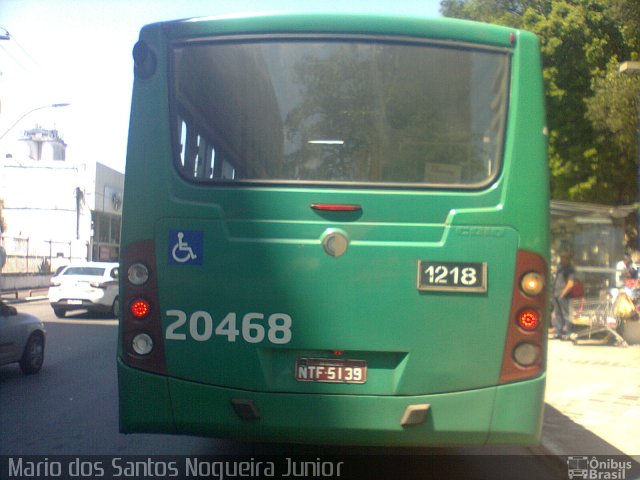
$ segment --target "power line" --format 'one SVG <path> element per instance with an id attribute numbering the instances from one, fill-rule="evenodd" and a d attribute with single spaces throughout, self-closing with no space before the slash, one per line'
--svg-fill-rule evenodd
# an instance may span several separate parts
<path id="1" fill-rule="evenodd" d="M 8 31 L 2 27 L 0 27 L 0 40 L 10 40 L 10 42 L 4 43 L 0 43 L 0 50 L 5 53 L 10 60 L 22 70 L 28 73 L 34 73 L 41 72 L 42 68 L 40 64 L 18 41 L 14 35 L 8 33 Z M 1 34 L 4 30 L 5 34 Z"/>

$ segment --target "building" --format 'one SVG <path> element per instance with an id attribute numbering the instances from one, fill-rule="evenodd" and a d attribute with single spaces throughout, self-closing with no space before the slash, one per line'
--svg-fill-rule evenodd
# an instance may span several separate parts
<path id="1" fill-rule="evenodd" d="M 2 244 L 7 254 L 7 262 L 2 273 L 27 273 L 44 272 L 75 261 L 99 259 L 110 260 L 117 259 L 119 252 L 120 213 L 124 181 L 124 175 L 101 164 L 72 161 L 66 158 L 66 145 L 58 131 L 37 127 L 25 132 L 22 138 L 3 153 L 0 163 L 0 197 L 4 202 L 3 214 L 7 228 L 2 234 Z"/>
<path id="2" fill-rule="evenodd" d="M 93 196 L 90 205 L 93 230 L 91 238 L 91 253 L 90 258 L 97 261 L 118 261 L 119 255 L 120 232 L 124 181 L 124 175 L 100 163 L 96 163 L 92 187 Z"/>

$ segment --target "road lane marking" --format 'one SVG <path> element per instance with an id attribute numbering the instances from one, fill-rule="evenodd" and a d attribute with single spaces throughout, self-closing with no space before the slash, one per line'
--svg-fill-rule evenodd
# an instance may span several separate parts
<path id="1" fill-rule="evenodd" d="M 117 326 L 118 324 L 118 320 L 73 320 L 69 319 L 69 320 L 58 319 L 56 320 L 43 320 L 44 323 L 72 324 L 92 325 L 96 325 Z"/>

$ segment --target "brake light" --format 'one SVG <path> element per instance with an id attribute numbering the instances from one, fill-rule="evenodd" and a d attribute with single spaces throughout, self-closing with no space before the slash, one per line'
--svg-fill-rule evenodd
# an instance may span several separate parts
<path id="1" fill-rule="evenodd" d="M 130 304 L 129 309 L 131 314 L 136 318 L 141 319 L 149 315 L 151 311 L 151 305 L 147 300 L 143 299 L 136 299 Z"/>
<path id="2" fill-rule="evenodd" d="M 540 317 L 537 311 L 532 309 L 525 309 L 519 313 L 517 320 L 519 326 L 523 329 L 527 331 L 533 331 L 537 329 L 540 323 Z"/>
<path id="3" fill-rule="evenodd" d="M 315 203 L 310 205 L 311 209 L 318 211 L 341 212 L 347 212 L 362 211 L 362 206 L 355 204 L 323 204 Z"/>

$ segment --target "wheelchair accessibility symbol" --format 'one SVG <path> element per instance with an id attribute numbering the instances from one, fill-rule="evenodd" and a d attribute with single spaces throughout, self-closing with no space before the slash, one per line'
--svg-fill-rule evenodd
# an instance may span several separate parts
<path id="1" fill-rule="evenodd" d="M 174 230 L 169 231 L 169 263 L 181 265 L 202 265 L 203 255 L 203 231 Z"/>

